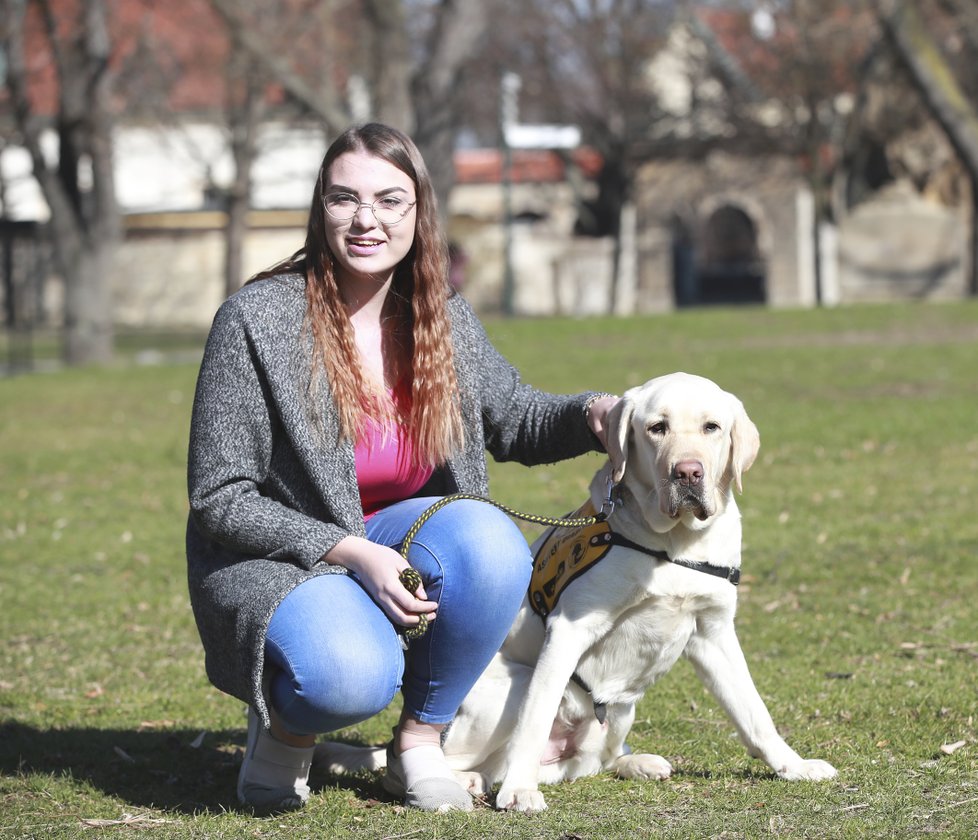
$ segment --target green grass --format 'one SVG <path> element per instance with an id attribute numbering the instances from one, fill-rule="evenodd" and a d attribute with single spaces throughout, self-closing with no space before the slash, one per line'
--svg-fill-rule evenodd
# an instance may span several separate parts
<path id="1" fill-rule="evenodd" d="M 742 398 L 762 433 L 761 455 L 744 482 L 745 552 L 738 629 L 756 681 L 784 735 L 801 754 L 829 759 L 840 771 L 837 781 L 819 784 L 781 782 L 743 752 L 725 718 L 682 662 L 640 704 L 630 744 L 667 756 L 677 770 L 671 781 L 639 784 L 603 776 L 546 789 L 550 810 L 530 818 L 481 808 L 469 816 L 408 813 L 385 798 L 374 774 L 343 778 L 314 774 L 316 792 L 304 813 L 259 819 L 238 809 L 233 790 L 244 725 L 242 705 L 208 686 L 186 593 L 183 552 L 185 447 L 196 365 L 183 363 L 53 372 L 0 381 L 0 837 L 94 837 L 483 838 L 838 838 L 976 837 L 978 825 L 978 303 L 963 304 L 861 307 L 814 311 L 706 310 L 649 318 L 495 322 L 487 325 L 497 344 L 533 384 L 557 391 L 620 390 L 677 368 L 710 376 Z M 599 457 L 538 468 L 493 465 L 494 497 L 537 513 L 560 514 L 579 503 Z M 370 741 L 382 741 L 396 713 L 393 709 L 345 734 Z M 152 345 L 184 357 L 190 344 L 180 338 Z M 126 358 L 146 359 L 135 337 L 126 341 Z M 947 755 L 940 747 L 962 741 L 966 744 Z"/>

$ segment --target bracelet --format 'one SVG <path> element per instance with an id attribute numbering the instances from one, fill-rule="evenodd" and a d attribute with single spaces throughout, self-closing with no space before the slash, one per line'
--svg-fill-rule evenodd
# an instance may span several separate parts
<path id="1" fill-rule="evenodd" d="M 590 411 L 594 403 L 600 399 L 608 397 L 609 398 L 617 398 L 617 395 L 606 392 L 592 393 L 584 403 L 583 409 L 585 420 L 589 420 Z"/>

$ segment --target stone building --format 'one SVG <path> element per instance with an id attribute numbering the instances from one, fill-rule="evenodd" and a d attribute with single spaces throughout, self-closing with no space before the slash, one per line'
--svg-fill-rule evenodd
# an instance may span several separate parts
<path id="1" fill-rule="evenodd" d="M 641 170 L 636 188 L 637 267 L 635 302 L 639 311 L 661 311 L 684 306 L 735 302 L 787 306 L 926 299 L 956 299 L 968 295 L 971 272 L 968 235 L 972 203 L 966 175 L 956 155 L 888 50 L 875 49 L 855 95 L 840 95 L 835 104 L 845 135 L 841 142 L 822 151 L 832 173 L 827 206 L 819 210 L 801 160 L 764 153 L 726 150 L 721 142 L 703 160 L 650 162 Z M 705 11 L 676 27 L 667 47 L 655 60 L 654 83 L 677 125 L 692 116 L 692 103 L 703 101 L 721 89 L 702 66 L 751 67 L 751 50 L 764 50 L 764 44 L 728 27 L 737 12 Z M 777 103 L 761 103 L 767 120 L 777 123 Z M 703 90 L 694 90 L 690 81 L 699 78 Z"/>
<path id="2" fill-rule="evenodd" d="M 797 159 L 736 152 L 720 143 L 701 160 L 652 160 L 639 171 L 632 204 L 625 212 L 615 297 L 615 313 L 663 312 L 689 306 L 733 303 L 788 307 L 901 299 L 954 299 L 968 296 L 970 200 L 967 178 L 948 143 L 883 57 L 852 110 L 831 190 L 831 213 L 817 221 L 816 200 Z M 574 235 L 578 204 L 592 196 L 600 159 L 584 148 L 564 156 L 543 150 L 515 152 L 508 172 L 498 148 L 456 152 L 457 183 L 447 208 L 457 276 L 463 292 L 481 312 L 500 311 L 510 275 L 513 312 L 527 316 L 605 314 L 610 306 L 614 242 Z M 136 126 L 120 126 L 117 148 L 126 233 L 112 280 L 116 323 L 129 327 L 206 327 L 223 297 L 223 213 L 207 201 L 228 171 L 228 155 L 217 125 L 195 125 L 167 137 Z M 267 144 L 255 167 L 256 189 L 245 256 L 245 273 L 260 270 L 301 247 L 309 194 L 327 140 L 315 126 L 266 125 Z M 699 28 L 682 23 L 654 67 L 662 101 L 676 108 L 678 120 L 691 100 L 686 63 L 719 45 Z M 44 273 L 43 283 L 27 292 L 49 323 L 57 323 L 62 309 L 58 281 L 49 275 L 50 262 L 36 255 L 13 262 Z M 12 226 L 4 240 L 14 254 L 17 236 L 37 227 Z M 16 150 L 5 149 L 0 159 L 9 180 Z M 5 282 L 0 291 L 7 312 L 14 285 Z"/>

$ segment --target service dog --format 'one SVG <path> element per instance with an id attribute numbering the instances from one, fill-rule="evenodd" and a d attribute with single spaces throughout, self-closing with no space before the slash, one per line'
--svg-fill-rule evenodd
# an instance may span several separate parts
<path id="1" fill-rule="evenodd" d="M 608 542 L 605 555 L 581 573 L 568 569 L 585 553 L 578 543 L 576 555 L 556 569 L 539 552 L 548 535 L 535 542 L 536 564 L 548 579 L 531 586 L 504 644 L 465 699 L 443 742 L 446 759 L 475 794 L 497 783 L 496 808 L 532 812 L 547 808 L 539 786 L 609 771 L 628 779 L 667 779 L 673 769 L 659 754 L 632 754 L 625 744 L 639 701 L 652 684 L 684 656 L 729 717 L 750 755 L 762 760 L 785 780 L 826 780 L 837 773 L 827 761 L 801 758 L 781 737 L 751 677 L 734 626 L 741 557 L 741 520 L 734 495 L 759 451 L 759 434 L 740 400 L 706 378 L 676 372 L 628 390 L 608 417 L 608 460 L 590 484 L 590 507 L 607 514 L 607 531 L 589 542 Z M 334 771 L 381 767 L 384 751 L 324 743 L 317 758 Z"/>

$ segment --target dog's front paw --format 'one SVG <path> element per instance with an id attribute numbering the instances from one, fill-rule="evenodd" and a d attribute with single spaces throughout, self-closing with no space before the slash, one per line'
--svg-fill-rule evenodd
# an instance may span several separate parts
<path id="1" fill-rule="evenodd" d="M 536 788 L 509 788 L 504 784 L 498 792 L 495 805 L 498 810 L 506 810 L 517 811 L 528 813 L 544 811 L 547 807 L 544 795 Z"/>
<path id="2" fill-rule="evenodd" d="M 804 760 L 784 766 L 777 770 L 777 774 L 780 778 L 790 781 L 823 781 L 836 777 L 838 771 L 830 764 L 822 760 L 814 759 Z"/>
<path id="3" fill-rule="evenodd" d="M 342 774 L 356 772 L 362 770 L 376 771 L 386 766 L 386 752 L 384 748 L 366 747 L 337 742 L 325 741 L 316 745 L 313 757 L 313 765 L 332 774 Z"/>
<path id="4" fill-rule="evenodd" d="M 455 770 L 454 775 L 459 784 L 464 788 L 472 795 L 477 797 L 485 795 L 488 789 L 486 777 L 481 773 L 473 771 L 465 771 Z"/>
<path id="5" fill-rule="evenodd" d="M 617 758 L 614 763 L 614 768 L 616 775 L 623 779 L 638 780 L 664 780 L 670 778 L 672 771 L 671 764 L 663 757 L 653 754 L 626 754 Z"/>

